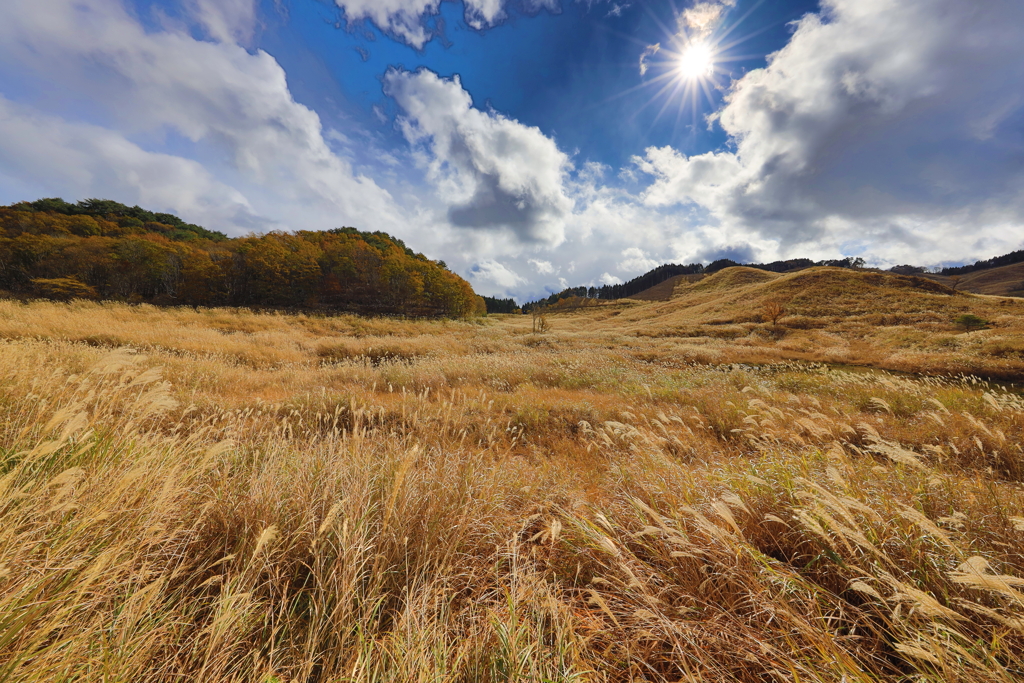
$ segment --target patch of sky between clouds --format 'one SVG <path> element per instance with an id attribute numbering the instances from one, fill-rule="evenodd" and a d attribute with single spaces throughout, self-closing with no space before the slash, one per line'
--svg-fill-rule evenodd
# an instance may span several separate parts
<path id="1" fill-rule="evenodd" d="M 442 36 L 443 23 L 438 24 L 437 19 L 441 13 L 442 0 L 334 0 L 348 23 L 370 22 L 385 34 L 419 50 L 436 37 Z M 462 17 L 467 25 L 477 30 L 493 27 L 507 20 L 511 13 L 535 14 L 543 10 L 558 12 L 561 7 L 560 0 L 520 0 L 514 3 L 507 0 L 462 0 Z M 588 6 L 611 1 L 607 0 L 575 0 Z M 614 15 L 619 15 L 629 4 L 613 4 Z"/>

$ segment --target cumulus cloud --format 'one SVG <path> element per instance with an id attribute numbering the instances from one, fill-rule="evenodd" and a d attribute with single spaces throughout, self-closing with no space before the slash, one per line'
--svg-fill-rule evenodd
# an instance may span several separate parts
<path id="1" fill-rule="evenodd" d="M 613 285 L 622 284 L 623 281 L 618 277 L 606 272 L 599 277 L 599 282 L 604 285 Z"/>
<path id="2" fill-rule="evenodd" d="M 345 18 L 351 22 L 370 21 L 384 32 L 420 50 L 433 36 L 435 32 L 426 24 L 429 18 L 438 14 L 442 0 L 335 0 L 338 7 L 344 11 Z M 493 26 L 506 19 L 506 0 L 464 0 L 464 16 L 467 24 L 478 30 Z M 527 11 L 534 12 L 544 8 L 555 11 L 559 8 L 558 0 L 527 0 L 520 3 Z"/>
<path id="3" fill-rule="evenodd" d="M 201 42 L 186 33 L 171 30 L 148 32 L 115 0 L 7 0 L 0 28 L 0 63 L 17 64 L 21 76 L 31 73 L 67 98 L 90 102 L 92 116 L 126 139 L 136 136 L 159 139 L 170 131 L 230 161 L 230 173 L 238 176 L 238 183 L 257 188 L 258 196 L 273 195 L 278 208 L 291 205 L 299 216 L 314 208 L 320 219 L 390 228 L 401 223 L 392 197 L 369 178 L 355 172 L 348 161 L 328 147 L 318 114 L 293 100 L 283 70 L 273 57 L 262 51 L 250 53 L 232 42 Z M 193 6 L 204 17 L 211 34 L 228 41 L 250 24 L 250 5 L 232 0 L 216 10 L 209 0 L 196 0 Z M 97 135 L 97 144 L 114 144 L 117 136 Z M 97 159 L 113 159 L 116 154 L 97 150 Z M 178 178 L 195 164 L 178 164 Z M 235 231 L 248 231 L 252 225 L 235 223 Z M 40 149 L 26 153 L 40 157 Z"/>
<path id="4" fill-rule="evenodd" d="M 556 270 L 552 263 L 548 261 L 537 259 L 528 259 L 528 263 L 532 265 L 536 271 L 538 273 L 542 275 L 553 274 L 557 271 Z"/>
<path id="5" fill-rule="evenodd" d="M 0 97 L 0 158 L 3 162 L 0 172 L 22 179 L 36 179 L 56 194 L 63 188 L 74 187 L 79 189 L 78 196 L 106 196 L 112 192 L 129 202 L 151 207 L 176 207 L 187 215 L 208 217 L 213 224 L 230 223 L 247 225 L 251 228 L 264 227 L 263 221 L 254 215 L 248 202 L 242 194 L 218 181 L 197 162 L 170 155 L 146 151 L 116 133 L 94 125 L 66 122 L 56 117 L 44 115 Z"/>
<path id="6" fill-rule="evenodd" d="M 526 280 L 517 273 L 505 265 L 495 260 L 488 259 L 476 264 L 470 269 L 470 278 L 475 284 L 494 285 L 503 292 L 511 292 L 519 286 L 525 284 Z"/>
<path id="7" fill-rule="evenodd" d="M 813 247 L 857 253 L 858 249 L 893 259 L 953 258 L 1019 247 L 1024 223 L 1024 172 L 1019 162 L 1024 154 L 1024 101 L 1022 97 L 1024 42 L 1019 39 L 1019 27 L 1024 24 L 1024 4 L 987 0 L 824 0 L 822 13 L 807 15 L 798 23 L 789 44 L 769 58 L 768 67 L 748 73 L 732 85 L 723 108 L 714 117 L 730 137 L 735 149 L 688 156 L 670 148 L 651 148 L 635 163 L 655 179 L 642 198 L 651 207 L 690 205 L 709 211 L 709 221 L 733 237 L 774 241 L 785 254 Z M 969 225 L 971 238 L 965 246 L 963 230 Z"/>
<path id="8" fill-rule="evenodd" d="M 623 272 L 630 273 L 644 273 L 660 265 L 659 261 L 648 258 L 644 251 L 637 247 L 630 247 L 622 252 L 623 259 L 618 265 L 618 269 Z"/>
<path id="9" fill-rule="evenodd" d="M 385 32 L 419 49 L 423 47 L 433 36 L 424 24 L 425 18 L 439 12 L 440 0 L 336 0 L 338 7 L 344 11 L 346 19 L 350 22 L 368 20 Z"/>
<path id="10" fill-rule="evenodd" d="M 566 177 L 572 166 L 568 156 L 558 149 L 557 144 L 539 130 L 492 111 L 487 112 L 474 108 L 470 95 L 464 90 L 458 77 L 444 79 L 425 69 L 414 73 L 393 69 L 385 75 L 384 90 L 404 111 L 398 122 L 406 139 L 420 150 L 428 175 L 449 207 L 448 218 L 453 225 L 464 228 L 508 231 L 523 243 L 556 246 L 564 240 L 564 224 L 575 206 L 565 189 Z"/>
<path id="11" fill-rule="evenodd" d="M 683 10 L 678 16 L 678 23 L 681 31 L 690 38 L 698 40 L 707 38 L 720 26 L 728 10 L 735 6 L 737 0 L 711 0 L 696 3 L 690 7 Z"/>

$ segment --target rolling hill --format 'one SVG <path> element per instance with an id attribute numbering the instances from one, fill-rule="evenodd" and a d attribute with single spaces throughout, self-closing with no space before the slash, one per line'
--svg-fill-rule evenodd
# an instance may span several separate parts
<path id="1" fill-rule="evenodd" d="M 960 275 L 922 274 L 921 276 L 935 281 L 960 291 L 1003 296 L 1024 297 L 1024 263 L 1017 263 L 1008 265 L 978 270 Z"/>
<path id="2" fill-rule="evenodd" d="M 581 297 L 606 300 L 627 299 L 642 301 L 662 301 L 670 299 L 678 284 L 692 283 L 728 268 L 744 267 L 777 274 L 790 274 L 817 267 L 835 267 L 859 271 L 912 276 L 929 279 L 959 291 L 1006 296 L 1024 296 L 1024 251 L 1016 251 L 969 265 L 945 268 L 937 272 L 927 272 L 925 268 L 908 265 L 897 266 L 885 271 L 875 268 L 864 268 L 864 259 L 850 257 L 842 259 L 817 261 L 801 258 L 765 263 L 740 264 L 729 259 L 720 259 L 706 265 L 699 263 L 684 266 L 677 264 L 663 264 L 623 284 L 598 287 L 570 287 L 541 300 L 524 304 L 523 311 L 527 312 L 534 308 L 554 305 L 564 299 Z"/>
<path id="3" fill-rule="evenodd" d="M 760 322 L 764 301 L 771 299 L 783 301 L 790 319 L 805 319 L 810 325 L 821 326 L 865 318 L 874 320 L 879 316 L 895 316 L 909 323 L 923 322 L 960 311 L 968 299 L 943 284 L 919 277 L 824 267 L 817 267 L 786 274 L 779 274 L 746 267 L 731 267 L 691 283 L 679 281 L 673 284 L 670 296 L 647 307 L 634 309 L 646 325 L 667 324 L 671 321 L 716 324 Z"/>
<path id="4" fill-rule="evenodd" d="M 878 367 L 883 369 L 932 374 L 955 374 L 967 371 L 993 378 L 1024 380 L 1024 300 L 958 291 L 928 278 L 842 268 L 818 267 L 782 274 L 746 267 L 730 267 L 692 282 L 668 281 L 645 293 L 646 301 L 636 298 L 600 303 L 561 315 L 576 315 L 571 325 L 588 330 L 664 340 L 661 353 L 646 352 L 654 361 L 671 363 L 682 359 L 714 363 L 730 359 L 757 364 L 795 360 Z M 985 330 L 969 332 L 957 324 L 958 317 L 971 314 L 987 322 Z M 785 311 L 776 326 L 765 322 L 767 302 L 777 302 Z M 551 318 L 557 329 L 558 315 Z"/>

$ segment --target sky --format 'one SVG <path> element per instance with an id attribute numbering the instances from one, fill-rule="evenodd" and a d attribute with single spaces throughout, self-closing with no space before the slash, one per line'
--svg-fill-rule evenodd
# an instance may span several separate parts
<path id="1" fill-rule="evenodd" d="M 571 286 L 621 283 L 666 262 L 689 263 L 726 257 L 743 262 L 858 256 L 876 266 L 960 264 L 1024 248 L 1024 2 L 1008 0 L 5 0 L 0 8 L 0 204 L 56 196 L 72 201 L 98 196 L 175 215 L 230 235 L 348 226 L 389 233 L 468 279 L 479 293 L 528 301 Z"/>

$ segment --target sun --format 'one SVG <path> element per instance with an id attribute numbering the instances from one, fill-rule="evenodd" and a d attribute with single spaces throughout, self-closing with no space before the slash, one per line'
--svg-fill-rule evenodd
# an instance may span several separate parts
<path id="1" fill-rule="evenodd" d="M 695 42 L 687 46 L 679 57 L 677 68 L 681 78 L 687 81 L 694 81 L 708 78 L 713 75 L 715 66 L 714 51 L 707 42 Z"/>
<path id="2" fill-rule="evenodd" d="M 713 21 L 696 22 L 688 20 L 686 27 L 677 19 L 675 25 L 664 24 L 665 36 L 656 43 L 635 41 L 640 50 L 639 65 L 640 83 L 619 93 L 616 97 L 625 97 L 642 90 L 650 94 L 636 106 L 636 116 L 650 108 L 657 109 L 649 125 L 653 127 L 668 112 L 675 112 L 675 129 L 689 130 L 691 135 L 702 123 L 710 124 L 711 120 L 701 114 L 709 107 L 714 108 L 720 105 L 734 75 L 735 63 L 758 59 L 763 55 L 742 53 L 738 48 L 759 33 L 739 34 L 739 29 L 746 16 L 734 22 L 725 22 L 724 8 L 734 6 L 731 1 L 722 5 L 723 11 L 716 14 Z M 756 0 L 757 5 L 765 0 Z"/>

